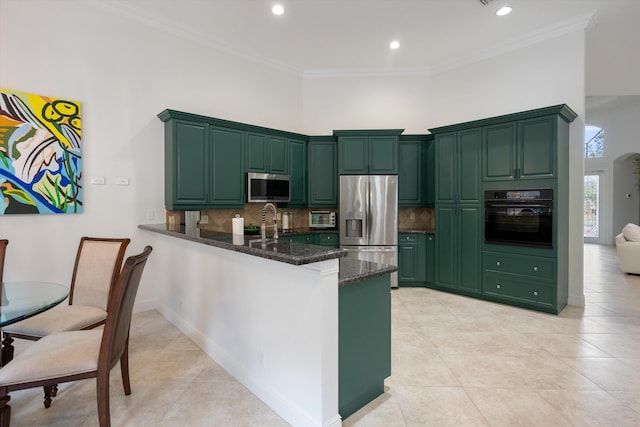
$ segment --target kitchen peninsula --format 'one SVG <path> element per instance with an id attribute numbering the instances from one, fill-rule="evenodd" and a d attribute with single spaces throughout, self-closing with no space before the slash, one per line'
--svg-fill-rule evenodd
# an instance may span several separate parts
<path id="1" fill-rule="evenodd" d="M 284 241 L 262 243 L 257 236 L 240 237 L 217 232 L 156 224 L 138 226 L 153 233 L 162 262 L 173 264 L 167 270 L 166 286 L 161 291 L 158 309 L 220 365 L 292 425 L 339 426 L 341 421 L 384 391 L 384 379 L 390 375 L 390 274 L 397 268 L 346 258 L 343 250 Z"/>

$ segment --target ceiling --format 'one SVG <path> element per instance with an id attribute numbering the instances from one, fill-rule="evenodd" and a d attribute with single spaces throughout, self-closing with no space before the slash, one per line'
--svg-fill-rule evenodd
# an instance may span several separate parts
<path id="1" fill-rule="evenodd" d="M 636 51 L 640 41 L 637 19 L 640 15 L 640 0 L 489 0 L 489 5 L 483 5 L 480 0 L 167 0 L 111 0 L 101 5 L 162 29 L 204 44 L 295 73 L 306 75 L 323 74 L 434 72 L 477 60 L 497 52 L 517 48 L 545 38 L 550 38 L 579 26 L 587 27 L 587 74 L 600 63 L 589 58 L 607 58 L 608 64 L 620 60 L 620 66 L 636 60 L 640 72 L 640 56 L 628 54 Z M 506 2 L 513 7 L 513 12 L 505 17 L 497 17 L 494 12 Z M 274 16 L 270 8 L 276 1 L 286 8 L 283 16 Z M 388 48 L 391 40 L 398 40 L 402 46 L 394 51 Z"/>

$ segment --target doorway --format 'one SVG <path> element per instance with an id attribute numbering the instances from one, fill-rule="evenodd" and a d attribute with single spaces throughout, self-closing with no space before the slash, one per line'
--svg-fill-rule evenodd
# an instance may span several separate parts
<path id="1" fill-rule="evenodd" d="M 598 243 L 601 235 L 600 228 L 600 215 L 601 211 L 600 192 L 600 173 L 589 173 L 584 175 L 584 229 L 583 234 L 585 243 Z"/>

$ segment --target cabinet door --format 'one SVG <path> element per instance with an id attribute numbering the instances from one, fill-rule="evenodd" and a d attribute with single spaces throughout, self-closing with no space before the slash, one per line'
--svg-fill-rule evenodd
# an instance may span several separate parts
<path id="1" fill-rule="evenodd" d="M 222 207 L 242 207 L 245 199 L 244 193 L 245 181 L 244 177 L 243 146 L 243 132 L 227 128 L 211 127 L 211 143 L 212 154 L 211 163 L 213 166 L 210 185 L 212 194 L 210 197 L 212 204 Z"/>
<path id="2" fill-rule="evenodd" d="M 485 127 L 483 130 L 483 177 L 484 181 L 508 180 L 512 180 L 516 179 L 516 123 L 506 123 L 497 125 Z"/>
<path id="3" fill-rule="evenodd" d="M 450 205 L 436 206 L 436 217 L 435 221 L 436 227 L 436 280 L 436 284 L 444 287 L 455 288 L 457 258 L 456 254 L 457 246 L 457 224 L 456 211 L 457 207 Z"/>
<path id="4" fill-rule="evenodd" d="M 166 163 L 168 167 L 166 174 L 165 201 L 169 210 L 190 205 L 203 205 L 207 203 L 209 190 L 208 186 L 209 172 L 209 125 L 178 120 L 174 120 L 169 126 L 170 138 L 167 139 L 166 152 Z"/>
<path id="5" fill-rule="evenodd" d="M 339 174 L 354 174 L 358 175 L 363 174 L 368 174 L 368 165 L 369 161 L 368 154 L 368 138 L 365 136 L 346 136 L 338 138 L 339 156 L 338 154 L 339 170 Z"/>
<path id="6" fill-rule="evenodd" d="M 426 157 L 423 161 L 424 169 L 422 175 L 425 179 L 424 184 L 426 188 L 423 191 L 425 199 L 423 204 L 428 207 L 433 207 L 435 202 L 436 183 L 435 172 L 435 144 L 433 140 L 431 140 L 426 143 L 426 150 L 424 154 Z"/>
<path id="7" fill-rule="evenodd" d="M 433 283 L 435 280 L 435 250 L 436 252 L 435 243 L 435 236 L 432 234 L 428 234 L 426 237 L 426 267 L 425 278 L 428 283 Z"/>
<path id="8" fill-rule="evenodd" d="M 419 207 L 424 203 L 423 190 L 422 154 L 423 148 L 423 144 L 419 141 L 403 141 L 399 143 L 398 156 L 398 205 L 402 207 Z"/>
<path id="9" fill-rule="evenodd" d="M 373 175 L 377 174 L 381 175 L 388 174 L 398 174 L 398 136 L 370 136 L 368 139 L 368 173 Z"/>
<path id="10" fill-rule="evenodd" d="M 289 175 L 289 145 L 287 139 L 278 137 L 269 137 L 269 173 Z"/>
<path id="11" fill-rule="evenodd" d="M 555 121 L 556 117 L 543 117 L 533 119 L 523 120 L 518 122 L 518 161 L 519 165 L 518 170 L 518 179 L 524 179 L 552 178 L 556 177 L 556 149 L 557 139 Z"/>
<path id="12" fill-rule="evenodd" d="M 435 141 L 435 154 L 436 162 L 435 166 L 436 172 L 435 178 L 436 188 L 436 202 L 453 203 L 456 192 L 457 179 L 455 178 L 457 173 L 457 133 L 453 132 L 447 134 L 437 135 Z"/>
<path id="13" fill-rule="evenodd" d="M 335 141 L 309 141 L 309 207 L 336 207 L 338 203 L 338 174 L 336 169 L 337 165 L 336 146 Z"/>
<path id="14" fill-rule="evenodd" d="M 267 173 L 269 168 L 267 150 L 268 152 L 268 141 L 266 135 L 251 133 L 247 133 L 245 143 L 246 158 L 245 161 L 246 171 L 250 172 Z"/>
<path id="15" fill-rule="evenodd" d="M 416 243 L 403 243 L 400 236 L 400 241 L 398 247 L 398 281 L 417 281 L 417 256 L 418 248 Z"/>
<path id="16" fill-rule="evenodd" d="M 458 234 L 457 245 L 459 252 L 459 273 L 458 288 L 466 291 L 479 293 L 481 289 L 481 277 L 482 273 L 481 266 L 481 208 L 478 206 L 461 206 L 458 211 L 459 230 Z"/>
<path id="17" fill-rule="evenodd" d="M 287 206 L 294 207 L 304 207 L 307 203 L 307 144 L 305 141 L 291 140 L 289 142 L 289 153 L 290 175 L 291 179 L 290 183 L 291 187 L 291 199 Z"/>
<path id="18" fill-rule="evenodd" d="M 458 135 L 458 169 L 457 167 L 458 192 L 457 201 L 460 203 L 479 203 L 482 201 L 481 186 L 481 129 L 472 129 L 470 130 L 460 131 Z"/>

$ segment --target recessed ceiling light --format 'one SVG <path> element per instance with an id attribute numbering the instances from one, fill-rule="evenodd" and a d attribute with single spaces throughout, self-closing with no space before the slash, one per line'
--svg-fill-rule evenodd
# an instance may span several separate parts
<path id="1" fill-rule="evenodd" d="M 284 12 L 284 8 L 283 6 L 279 4 L 275 4 L 272 8 L 272 13 L 275 15 L 282 15 Z"/>
<path id="2" fill-rule="evenodd" d="M 398 49 L 400 47 L 400 43 L 397 41 L 392 41 L 389 46 L 392 49 Z"/>
<path id="3" fill-rule="evenodd" d="M 508 6 L 504 6 L 496 11 L 496 15 L 501 16 L 503 16 L 509 14 L 512 10 L 512 8 Z"/>

